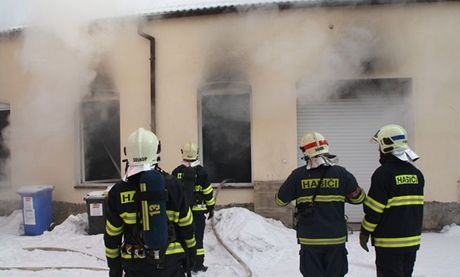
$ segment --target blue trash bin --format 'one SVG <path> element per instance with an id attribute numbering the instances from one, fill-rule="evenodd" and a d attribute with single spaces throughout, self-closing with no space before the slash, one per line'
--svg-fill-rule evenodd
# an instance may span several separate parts
<path id="1" fill-rule="evenodd" d="M 52 220 L 52 192 L 55 186 L 47 185 L 39 185 L 35 186 L 25 186 L 20 188 L 17 192 L 21 197 L 21 207 L 23 212 L 24 230 L 25 235 L 29 235 L 34 236 L 43 234 L 44 231 L 49 230 Z"/>

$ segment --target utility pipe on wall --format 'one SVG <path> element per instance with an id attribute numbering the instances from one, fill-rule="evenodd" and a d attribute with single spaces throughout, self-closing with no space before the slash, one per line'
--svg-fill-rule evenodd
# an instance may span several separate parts
<path id="1" fill-rule="evenodd" d="M 143 37 L 150 41 L 150 93 L 151 115 L 150 114 L 151 121 L 151 131 L 155 133 L 156 133 L 156 115 L 155 117 L 156 111 L 156 92 L 155 88 L 156 84 L 155 63 L 156 58 L 155 51 L 155 38 L 149 34 L 145 33 L 141 30 L 141 26 L 138 26 L 138 34 Z"/>

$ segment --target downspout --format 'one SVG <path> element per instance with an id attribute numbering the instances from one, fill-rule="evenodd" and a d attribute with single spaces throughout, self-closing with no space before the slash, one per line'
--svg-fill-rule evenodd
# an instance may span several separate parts
<path id="1" fill-rule="evenodd" d="M 141 27 L 139 24 L 138 29 L 138 34 L 149 41 L 150 43 L 150 96 L 151 112 L 150 116 L 151 120 L 151 131 L 155 133 L 156 133 L 156 115 L 155 117 L 156 111 L 156 92 L 155 88 L 156 84 L 155 63 L 156 58 L 155 53 L 155 38 L 152 36 L 148 34 L 141 31 Z"/>

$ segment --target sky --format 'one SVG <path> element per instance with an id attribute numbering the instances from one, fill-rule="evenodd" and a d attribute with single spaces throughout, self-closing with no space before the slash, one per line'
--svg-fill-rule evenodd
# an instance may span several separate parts
<path id="1" fill-rule="evenodd" d="M 39 236 L 23 236 L 22 211 L 17 210 L 7 217 L 0 217 L 0 276 L 19 277 L 51 277 L 64 276 L 68 277 L 87 276 L 98 277 L 107 275 L 102 234 L 96 235 L 87 235 L 88 222 L 86 213 L 71 216 L 51 231 Z M 286 227 L 279 221 L 263 217 L 243 208 L 230 208 L 217 211 L 215 215 L 215 229 L 225 242 L 251 269 L 254 277 L 286 276 L 293 277 L 301 276 L 298 269 L 298 254 L 299 248 L 295 240 L 295 231 Z M 458 261 L 458 249 L 460 249 L 460 225 L 445 226 L 440 233 L 422 233 L 422 245 L 417 257 L 413 277 L 460 277 L 460 265 Z M 208 271 L 194 276 L 201 277 L 217 276 L 222 277 L 246 276 L 243 269 L 217 241 L 208 221 L 205 236 L 204 246 L 206 251 L 205 264 L 209 266 Z M 350 233 L 347 244 L 349 265 L 349 272 L 346 276 L 367 277 L 375 276 L 374 257 L 373 249 L 368 253 L 361 249 L 358 242 L 358 232 Z M 89 267 L 102 270 L 98 271 L 80 269 L 27 271 L 21 270 L 3 270 L 9 267 L 56 267 L 56 266 L 79 267 Z M 74 252 L 34 250 L 30 251 L 23 248 L 52 247 L 70 249 Z"/>

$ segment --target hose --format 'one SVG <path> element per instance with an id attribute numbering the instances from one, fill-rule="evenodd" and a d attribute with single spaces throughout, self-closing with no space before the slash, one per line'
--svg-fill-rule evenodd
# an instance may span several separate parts
<path id="1" fill-rule="evenodd" d="M 247 264 L 233 251 L 226 245 L 224 241 L 216 230 L 216 224 L 215 217 L 212 217 L 211 226 L 212 226 L 212 230 L 218 241 L 230 254 L 243 268 L 246 273 L 246 277 L 251 277 L 253 274 L 251 270 Z M 221 189 L 227 182 L 231 181 L 231 179 L 226 179 L 219 183 L 217 187 L 215 195 L 215 200 L 217 204 L 217 199 Z"/>

